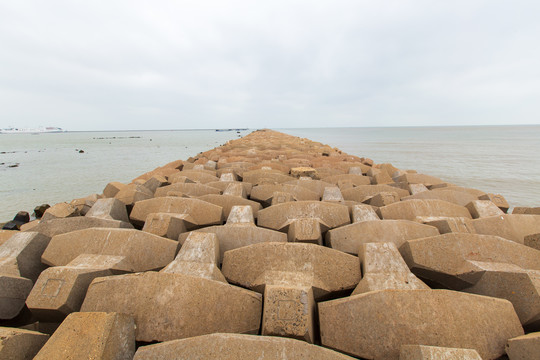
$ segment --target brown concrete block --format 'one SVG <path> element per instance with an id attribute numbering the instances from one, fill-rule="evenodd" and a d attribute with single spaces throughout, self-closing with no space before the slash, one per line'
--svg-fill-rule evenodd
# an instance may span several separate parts
<path id="1" fill-rule="evenodd" d="M 265 285 L 279 285 L 312 286 L 315 298 L 318 299 L 328 294 L 354 288 L 360 280 L 360 266 L 358 258 L 347 254 L 324 247 L 312 244 L 292 243 L 261 243 L 239 248 L 225 252 L 223 262 L 222 271 L 229 282 L 261 292 L 263 291 Z"/>
<path id="2" fill-rule="evenodd" d="M 42 263 L 52 266 L 61 266 L 66 265 L 80 255 L 87 254 L 125 256 L 128 263 L 132 265 L 134 271 L 145 271 L 159 269 L 170 263 L 174 258 L 177 247 L 177 242 L 144 232 L 136 230 L 95 228 L 96 229 L 86 229 L 54 236 L 42 256 Z"/>
<path id="3" fill-rule="evenodd" d="M 292 221 L 288 229 L 288 241 L 291 242 L 314 243 L 315 244 L 322 245 L 322 239 L 320 222 L 316 219 L 310 218 L 303 218 Z"/>
<path id="4" fill-rule="evenodd" d="M 133 229 L 133 227 L 130 223 L 116 220 L 110 220 L 88 217 L 84 217 L 76 217 L 50 220 L 41 222 L 36 226 L 31 229 L 31 231 L 40 233 L 46 236 L 51 237 L 61 234 L 78 230 L 81 230 L 89 228 L 120 228 Z"/>
<path id="5" fill-rule="evenodd" d="M 350 167 L 348 171 L 348 174 L 361 175 L 363 174 L 362 167 L 358 166 L 352 166 L 354 167 Z"/>
<path id="6" fill-rule="evenodd" d="M 153 198 L 153 193 L 147 188 L 141 185 L 133 184 L 129 184 L 122 188 L 114 197 L 123 203 L 127 206 L 131 206 L 138 202 L 149 199 Z"/>
<path id="7" fill-rule="evenodd" d="M 489 200 L 496 204 L 504 213 L 508 212 L 510 206 L 506 200 L 502 195 L 498 194 L 494 194 L 488 193 L 489 194 L 484 194 L 477 197 L 481 200 Z"/>
<path id="8" fill-rule="evenodd" d="M 305 177 L 309 177 L 313 179 L 319 179 L 317 171 L 313 168 L 309 167 L 294 167 L 296 168 L 291 168 L 290 172 L 291 176 L 296 177 L 294 178 Z"/>
<path id="9" fill-rule="evenodd" d="M 177 172 L 167 176 L 167 179 L 170 184 L 181 183 L 194 183 L 195 181 L 189 179 L 184 175 L 180 172 Z"/>
<path id="10" fill-rule="evenodd" d="M 184 170 L 174 174 L 175 177 L 184 176 L 188 179 L 196 183 L 206 184 L 206 183 L 219 180 L 215 175 L 215 171 L 201 170 Z M 172 178 L 168 180 L 172 183 L 175 182 Z"/>
<path id="11" fill-rule="evenodd" d="M 409 184 L 423 184 L 428 187 L 433 185 L 444 184 L 445 181 L 435 177 L 423 174 L 413 173 L 406 173 L 396 178 L 395 180 L 401 182 L 406 182 Z"/>
<path id="12" fill-rule="evenodd" d="M 38 332 L 22 329 L 6 327 L 0 327 L 0 359 L 21 360 L 31 360 L 48 340 L 50 336 Z"/>
<path id="13" fill-rule="evenodd" d="M 335 175 L 323 178 L 322 177 L 322 181 L 332 184 L 338 185 L 340 182 L 345 183 L 351 183 L 355 186 L 367 186 L 371 184 L 370 177 L 361 175 L 351 174 L 341 174 L 339 175 Z"/>
<path id="14" fill-rule="evenodd" d="M 134 223 L 142 226 L 149 213 L 165 213 L 186 214 L 189 222 L 202 226 L 216 224 L 221 224 L 222 220 L 222 209 L 221 207 L 202 200 L 189 198 L 162 197 L 141 201 L 136 203 L 130 215 L 130 219 Z"/>
<path id="15" fill-rule="evenodd" d="M 41 220 L 44 221 L 50 220 L 58 218 L 64 218 L 76 216 L 79 216 L 80 214 L 77 208 L 71 204 L 65 203 L 58 203 L 47 209 L 43 215 Z"/>
<path id="16" fill-rule="evenodd" d="M 438 230 L 434 227 L 405 220 L 373 220 L 359 222 L 337 228 L 329 231 L 326 235 L 326 243 L 334 249 L 352 254 L 357 254 L 361 244 L 373 242 L 393 242 L 398 248 L 408 240 L 421 238 L 439 235 Z"/>
<path id="17" fill-rule="evenodd" d="M 375 211 L 371 205 L 361 204 L 355 204 L 354 206 L 353 204 L 352 217 L 353 223 L 362 222 L 360 221 L 380 220 L 380 219 Z"/>
<path id="18" fill-rule="evenodd" d="M 390 184 L 394 182 L 390 175 L 386 172 L 382 172 L 372 175 L 372 177 L 371 184 L 378 185 L 386 184 Z"/>
<path id="19" fill-rule="evenodd" d="M 48 236 L 35 232 L 19 232 L 8 239 L 4 244 L 0 246 L 0 273 L 6 273 L 24 277 L 30 279 L 33 283 L 45 267 L 41 262 L 41 257 L 49 243 L 50 239 Z M 6 267 L 15 269 L 11 271 L 5 269 Z"/>
<path id="20" fill-rule="evenodd" d="M 352 358 L 335 351 L 301 341 L 287 338 L 271 336 L 261 336 L 217 333 L 178 340 L 174 340 L 147 346 L 139 347 L 133 360 L 151 360 L 155 359 L 172 360 L 177 359 L 179 353 L 186 359 L 245 359 L 274 360 L 278 359 L 297 360 L 311 359 L 316 360 L 352 360 Z"/>
<path id="21" fill-rule="evenodd" d="M 540 232 L 540 215 L 508 214 L 503 215 L 483 218 L 473 220 L 472 222 L 475 229 L 478 234 L 495 235 L 523 244 L 525 236 Z"/>
<path id="22" fill-rule="evenodd" d="M 449 288 L 460 290 L 474 285 L 486 270 L 476 262 L 488 262 L 510 264 L 515 265 L 523 269 L 540 270 L 540 251 L 536 250 L 496 236 L 481 235 L 462 233 L 449 233 L 443 235 L 408 241 L 399 248 L 400 252 L 412 272 L 421 278 L 428 279 Z"/>
<path id="23" fill-rule="evenodd" d="M 442 200 L 429 199 L 425 200 L 414 199 L 410 200 L 402 201 L 385 206 L 379 209 L 383 219 L 387 220 L 396 219 L 414 220 L 418 216 L 431 216 L 454 217 L 472 218 L 469 212 L 465 207 Z"/>
<path id="24" fill-rule="evenodd" d="M 160 175 L 156 174 L 147 180 L 143 182 L 142 186 L 146 187 L 148 189 L 153 193 L 160 187 L 164 186 L 169 185 L 169 183 L 167 179 L 162 175 Z"/>
<path id="25" fill-rule="evenodd" d="M 249 333 L 258 334 L 261 318 L 262 298 L 260 294 L 220 282 L 179 274 L 148 272 L 130 275 L 123 275 L 94 279 L 88 290 L 81 311 L 116 311 L 131 315 L 135 318 L 137 341 L 164 341 L 190 337 L 218 332 Z"/>
<path id="26" fill-rule="evenodd" d="M 173 183 L 173 184 L 165 186 L 158 188 L 154 194 L 154 197 L 158 198 L 161 197 L 165 197 L 170 191 L 180 192 L 189 196 L 197 197 L 209 194 L 221 194 L 221 191 L 219 189 L 202 184 L 198 183 Z"/>
<path id="27" fill-rule="evenodd" d="M 466 207 L 469 211 L 474 219 L 487 217 L 500 215 L 504 215 L 504 212 L 497 207 L 494 203 L 488 200 L 474 200 L 467 204 Z"/>
<path id="28" fill-rule="evenodd" d="M 392 204 L 393 203 L 400 201 L 399 196 L 396 192 L 382 192 L 375 195 L 369 200 L 369 204 L 373 206 L 380 207 Z"/>
<path id="29" fill-rule="evenodd" d="M 253 200 L 258 201 L 264 204 L 271 204 L 273 195 L 276 192 L 283 192 L 291 194 L 295 199 L 300 201 L 305 200 L 320 200 L 319 194 L 314 192 L 310 190 L 305 187 L 297 185 L 277 184 L 267 184 L 263 185 L 253 186 L 250 197 Z"/>
<path id="30" fill-rule="evenodd" d="M 285 174 L 278 170 L 264 170 L 260 169 L 258 170 L 246 171 L 242 173 L 243 181 L 253 184 L 258 184 L 266 180 L 271 183 L 283 183 L 289 181 L 295 180 L 295 178 L 291 176 Z"/>
<path id="31" fill-rule="evenodd" d="M 264 301 L 262 325 L 262 335 L 289 337 L 305 341 L 313 344 L 315 335 L 315 317 L 316 307 L 315 302 L 311 288 L 302 288 L 267 285 L 264 291 Z"/>
<path id="32" fill-rule="evenodd" d="M 351 295 L 355 295 L 371 291 L 395 289 L 411 290 L 414 289 L 429 289 L 429 287 L 412 274 L 401 256 L 394 243 L 369 243 L 360 245 L 359 256 L 362 267 L 363 278 Z"/>
<path id="33" fill-rule="evenodd" d="M 31 280 L 26 278 L 21 277 L 14 274 L 7 274 L 3 272 L 0 275 L 0 319 L 4 320 L 11 319 L 17 316 L 24 306 L 26 299 L 32 288 L 33 284 Z"/>
<path id="34" fill-rule="evenodd" d="M 228 283 L 218 267 L 219 261 L 219 242 L 216 235 L 212 233 L 191 232 L 186 239 L 174 261 L 167 265 L 161 272 L 168 273 L 189 275 L 222 282 Z"/>
<path id="35" fill-rule="evenodd" d="M 515 207 L 513 210 L 512 214 L 521 214 L 536 215 L 540 215 L 540 207 Z"/>
<path id="36" fill-rule="evenodd" d="M 271 206 L 272 206 L 288 202 L 296 201 L 296 200 L 292 194 L 286 192 L 276 191 L 272 194 L 271 201 Z"/>
<path id="37" fill-rule="evenodd" d="M 442 347 L 419 345 L 403 345 L 400 351 L 399 360 L 455 360 L 459 359 L 464 360 L 483 360 L 475 349 L 466 349 Z"/>
<path id="38" fill-rule="evenodd" d="M 398 359 L 402 345 L 419 344 L 433 346 L 474 349 L 485 359 L 494 359 L 504 354 L 504 349 L 507 339 L 524 334 L 523 330 L 511 303 L 505 300 L 444 290 L 385 290 L 370 292 L 341 299 L 318 303 L 322 345 L 356 356 L 364 358 Z"/>
<path id="39" fill-rule="evenodd" d="M 408 191 L 406 190 L 387 185 L 360 185 L 350 189 L 344 190 L 342 188 L 342 194 L 345 200 L 350 200 L 354 201 L 361 202 L 368 196 L 374 196 L 381 192 L 394 192 L 398 193 L 399 197 L 402 198 L 410 195 Z"/>
<path id="40" fill-rule="evenodd" d="M 338 183 L 337 184 L 340 189 L 340 191 L 342 191 L 354 188 L 355 186 L 352 182 L 348 181 L 344 180 L 346 181 L 338 181 Z"/>
<path id="41" fill-rule="evenodd" d="M 91 313 L 74 313 L 69 315 L 38 353 L 34 360 L 69 359 L 111 359 L 126 360 L 133 358 L 135 351 L 135 331 L 133 317 L 124 314 L 112 313 Z"/>
<path id="42" fill-rule="evenodd" d="M 477 200 L 477 197 L 467 192 L 449 190 L 445 189 L 438 189 L 420 192 L 414 195 L 407 196 L 402 198 L 402 201 L 406 200 L 417 199 L 425 200 L 429 199 L 442 200 L 455 204 L 462 206 L 465 206 L 471 202 Z"/>
<path id="43" fill-rule="evenodd" d="M 422 184 L 408 184 L 408 189 L 411 194 L 411 195 L 415 195 L 421 192 L 428 191 L 430 190 L 424 185 Z"/>
<path id="44" fill-rule="evenodd" d="M 19 233 L 19 231 L 15 230 L 0 230 L 0 246 L 8 240 L 9 238 L 17 233 Z"/>
<path id="45" fill-rule="evenodd" d="M 248 197 L 251 193 L 251 189 L 252 191 L 253 184 L 245 182 L 237 181 L 218 181 L 214 182 L 209 182 L 204 185 L 209 186 L 218 189 L 223 193 L 224 193 L 228 186 L 238 184 L 242 186 L 242 187 Z"/>
<path id="46" fill-rule="evenodd" d="M 212 204 L 219 206 L 223 209 L 223 220 L 227 219 L 231 211 L 234 206 L 250 206 L 255 217 L 259 216 L 258 215 L 258 211 L 262 208 L 261 204 L 255 201 L 249 200 L 241 197 L 228 195 L 219 195 L 212 194 L 208 195 L 205 195 L 198 198 L 199 199 Z"/>
<path id="47" fill-rule="evenodd" d="M 75 207 L 81 216 L 85 216 L 86 214 L 95 203 L 98 200 L 91 200 L 84 198 L 80 198 L 82 199 L 76 199 L 72 200 L 69 204 Z"/>
<path id="48" fill-rule="evenodd" d="M 244 186 L 239 182 L 231 182 L 231 184 L 230 182 L 225 190 L 224 189 L 223 195 L 234 196 L 243 198 L 247 198 L 247 193 Z"/>
<path id="49" fill-rule="evenodd" d="M 238 180 L 238 179 L 237 175 L 233 172 L 228 172 L 226 173 L 221 173 L 220 178 L 219 176 L 219 181 L 232 182 L 234 182 Z"/>
<path id="50" fill-rule="evenodd" d="M 185 220 L 185 215 L 168 213 L 152 213 L 147 215 L 142 231 L 177 241 L 180 234 L 186 232 L 188 227 L 191 228 L 196 228 L 197 226 Z"/>
<path id="51" fill-rule="evenodd" d="M 471 219 L 466 218 L 450 217 L 431 217 L 417 217 L 414 221 L 422 223 L 426 225 L 433 226 L 437 228 L 441 234 L 450 233 L 476 233 Z"/>
<path id="52" fill-rule="evenodd" d="M 535 332 L 513 338 L 508 340 L 506 347 L 506 352 L 510 360 L 540 360 L 540 332 Z"/>
<path id="53" fill-rule="evenodd" d="M 129 218 L 127 212 L 125 204 L 118 200 L 113 198 L 106 198 L 104 199 L 98 199 L 95 203 L 86 214 L 85 216 L 99 218 L 109 220 L 116 220 L 120 221 L 129 222 Z"/>
<path id="54" fill-rule="evenodd" d="M 540 250 L 540 233 L 535 233 L 537 234 L 531 234 L 524 237 L 524 245 L 528 246 L 537 250 Z"/>
<path id="55" fill-rule="evenodd" d="M 103 195 L 107 198 L 113 198 L 120 190 L 126 186 L 127 185 L 119 182 L 111 182 L 106 185 L 106 186 L 103 191 Z"/>
<path id="56" fill-rule="evenodd" d="M 333 186 L 331 187 L 326 187 L 324 190 L 323 196 L 322 197 L 322 201 L 326 201 L 337 202 L 344 201 L 344 199 L 341 193 L 341 191 L 338 186 Z"/>
<path id="57" fill-rule="evenodd" d="M 254 225 L 254 217 L 252 208 L 249 206 L 233 206 L 228 216 L 226 224 L 228 225 L 239 224 L 243 224 Z"/>

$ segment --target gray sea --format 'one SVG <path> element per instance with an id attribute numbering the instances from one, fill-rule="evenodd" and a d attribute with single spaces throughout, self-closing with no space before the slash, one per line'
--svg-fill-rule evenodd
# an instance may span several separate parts
<path id="1" fill-rule="evenodd" d="M 101 192 L 107 183 L 113 181 L 128 182 L 139 175 L 177 159 L 185 159 L 234 139 L 247 134 L 252 131 L 237 131 L 194 130 L 187 131 L 68 132 L 33 135 L 29 134 L 0 134 L 0 221 L 8 221 L 20 210 L 31 212 L 35 206 L 44 203 L 53 204 Z M 465 127 L 324 128 L 302 129 L 275 129 L 289 134 L 325 143 L 351 154 L 368 157 L 379 163 L 388 162 L 401 169 L 414 169 L 421 173 L 436 176 L 458 185 L 476 188 L 488 192 L 502 194 L 512 206 L 540 206 L 540 126 L 471 126 Z"/>

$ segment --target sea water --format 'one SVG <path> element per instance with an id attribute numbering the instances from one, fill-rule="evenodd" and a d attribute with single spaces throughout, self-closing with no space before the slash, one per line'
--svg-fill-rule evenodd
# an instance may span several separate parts
<path id="1" fill-rule="evenodd" d="M 230 131 L 198 130 L 189 131 L 80 132 L 0 135 L 0 221 L 8 221 L 20 210 L 31 212 L 35 206 L 44 203 L 52 204 L 102 192 L 106 184 L 112 181 L 129 182 L 138 175 L 175 160 L 186 159 L 203 151 L 209 150 L 239 136 L 247 135 L 250 131 Z M 377 163 L 388 162 L 401 169 L 414 169 L 421 173 L 439 177 L 446 181 L 459 185 L 476 188 L 487 192 L 503 194 L 511 206 L 540 206 L 540 126 L 474 126 L 466 127 L 335 128 L 299 129 L 276 129 L 283 132 L 328 144 L 351 154 L 371 158 Z"/>

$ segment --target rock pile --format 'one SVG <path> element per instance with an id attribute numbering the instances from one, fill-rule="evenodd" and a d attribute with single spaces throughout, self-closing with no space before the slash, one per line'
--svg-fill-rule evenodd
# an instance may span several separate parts
<path id="1" fill-rule="evenodd" d="M 346 154 L 326 145 L 264 129 L 184 161 L 179 160 L 142 175 L 128 184 L 110 182 L 102 193 L 41 209 L 42 219 L 16 225 L 17 230 L 0 230 L 0 359 L 244 359 L 497 359 L 507 355 L 511 359 L 540 359 L 540 211 L 536 208 L 516 208 L 513 214 L 502 196 L 451 184 L 435 177 Z"/>

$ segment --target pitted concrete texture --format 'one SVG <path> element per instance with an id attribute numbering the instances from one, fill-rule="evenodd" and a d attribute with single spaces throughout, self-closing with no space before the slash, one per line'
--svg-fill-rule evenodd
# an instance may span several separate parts
<path id="1" fill-rule="evenodd" d="M 477 197 L 481 200 L 489 200 L 493 202 L 495 204 L 505 213 L 507 213 L 510 207 L 504 196 L 503 196 L 499 194 L 495 194 L 487 193 L 489 194 L 484 194 Z"/>
<path id="2" fill-rule="evenodd" d="M 133 358 L 135 351 L 135 327 L 133 318 L 127 315 L 117 313 L 89 312 L 87 313 L 74 313 L 69 315 L 38 353 L 34 359 L 38 360 L 67 359 L 103 359 L 126 360 Z"/>
<path id="3" fill-rule="evenodd" d="M 111 197 L 106 199 L 98 199 L 95 203 L 86 214 L 85 216 L 99 218 L 109 220 L 116 220 L 125 222 L 129 222 L 129 218 L 127 213 L 126 206 L 120 201 Z"/>
<path id="4" fill-rule="evenodd" d="M 475 349 L 463 349 L 442 347 L 418 345 L 403 345 L 401 348 L 399 360 L 483 360 Z"/>
<path id="5" fill-rule="evenodd" d="M 186 232 L 188 227 L 194 228 L 196 225 L 186 220 L 187 215 L 183 214 L 163 213 L 149 213 L 143 226 L 142 231 L 150 233 L 161 237 L 165 237 L 172 240 L 177 240 L 181 233 Z"/>
<path id="6" fill-rule="evenodd" d="M 437 189 L 428 191 L 424 191 L 419 193 L 402 198 L 401 200 L 422 199 L 435 199 L 442 200 L 462 206 L 465 206 L 471 202 L 477 200 L 478 198 L 470 193 L 459 191 L 450 190 L 446 188 Z"/>
<path id="7" fill-rule="evenodd" d="M 506 352 L 510 360 L 540 360 L 540 332 L 535 332 L 509 339 L 506 348 Z"/>
<path id="8" fill-rule="evenodd" d="M 41 233 L 49 237 L 69 232 L 90 228 L 118 228 L 133 229 L 133 227 L 130 223 L 116 220 L 109 220 L 90 217 L 84 217 L 76 217 L 60 219 L 55 219 L 47 221 L 42 221 L 30 230 L 31 231 Z"/>
<path id="9" fill-rule="evenodd" d="M 411 221 L 405 220 L 372 220 L 368 221 L 363 221 L 344 226 L 328 231 L 326 238 L 326 243 L 334 249 L 352 254 L 357 254 L 361 244 L 373 242 L 393 242 L 398 248 L 408 240 L 421 238 L 439 235 L 437 228 Z"/>
<path id="10" fill-rule="evenodd" d="M 29 279 L 33 282 L 37 279 L 39 275 L 45 268 L 41 262 L 41 257 L 50 241 L 49 237 L 37 232 L 21 232 L 9 238 L 5 243 L 0 246 L 0 273 L 6 273 L 24 277 Z"/>
<path id="11" fill-rule="evenodd" d="M 420 216 L 415 218 L 415 221 L 428 225 L 433 226 L 437 228 L 441 234 L 450 233 L 476 233 L 471 219 L 466 218 L 450 217 L 424 217 Z"/>
<path id="12" fill-rule="evenodd" d="M 343 197 L 347 200 L 361 202 L 367 197 L 376 195 L 382 192 L 396 192 L 400 198 L 402 198 L 410 195 L 410 193 L 406 190 L 394 187 L 387 185 L 360 185 L 346 190 L 342 190 Z"/>
<path id="13" fill-rule="evenodd" d="M 86 229 L 60 235 L 54 236 L 42 256 L 42 263 L 52 266 L 64 266 L 81 254 L 114 255 L 126 257 L 127 262 L 133 266 L 133 271 L 144 271 L 160 269 L 170 263 L 174 258 L 177 247 L 177 242 L 144 232 L 136 230 L 95 228 L 97 229 Z"/>
<path id="14" fill-rule="evenodd" d="M 467 204 L 466 206 L 469 211 L 474 219 L 488 217 L 493 216 L 504 215 L 504 212 L 495 205 L 492 201 L 488 200 L 474 200 Z"/>
<path id="15" fill-rule="evenodd" d="M 134 360 L 151 360 L 155 359 L 172 360 L 178 358 L 178 354 L 182 354 L 182 358 L 190 360 L 201 359 L 214 359 L 218 360 L 233 359 L 285 360 L 302 360 L 306 359 L 321 360 L 347 360 L 352 358 L 340 353 L 301 341 L 279 337 L 216 333 L 208 335 L 199 336 L 186 339 L 169 341 L 158 344 L 140 347 L 135 354 Z"/>
<path id="16" fill-rule="evenodd" d="M 39 332 L 22 329 L 4 327 L 0 327 L 0 359 L 21 360 L 31 360 L 48 340 L 49 336 Z"/>
<path id="17" fill-rule="evenodd" d="M 80 311 L 113 311 L 131 315 L 135 318 L 137 341 L 164 341 L 190 337 L 218 332 L 226 332 L 255 334 L 259 332 L 261 318 L 262 298 L 260 294 L 216 281 L 179 274 L 147 272 L 145 273 L 98 278 L 91 283 Z"/>
<path id="18" fill-rule="evenodd" d="M 60 203 L 54 205 L 46 210 L 42 217 L 43 221 L 51 220 L 57 218 L 64 218 L 76 216 L 79 216 L 80 214 L 77 208 L 70 204 L 64 202 Z"/>
<path id="19" fill-rule="evenodd" d="M 523 244 L 525 236 L 540 232 L 540 215 L 512 214 L 506 214 L 504 215 L 487 217 L 473 220 L 473 226 L 478 234 L 495 235 Z"/>
<path id="20" fill-rule="evenodd" d="M 374 209 L 371 205 L 363 204 L 355 204 L 354 206 L 353 204 L 352 215 L 352 222 L 355 223 L 365 221 L 376 220 L 380 220 L 379 216 L 377 214 Z"/>
<path id="21" fill-rule="evenodd" d="M 507 339 L 517 336 L 523 335 L 523 329 L 511 303 L 505 300 L 444 290 L 385 290 L 370 292 L 345 298 L 318 303 L 321 337 L 322 345 L 353 355 L 364 358 L 398 359 L 401 345 L 418 344 L 446 347 L 474 349 L 485 359 L 494 359 L 503 355 Z"/>
<path id="22" fill-rule="evenodd" d="M 25 302 L 33 286 L 33 282 L 29 279 L 12 274 L 0 273 L 0 318 L 2 320 L 15 318 L 21 311 L 25 304 Z"/>

